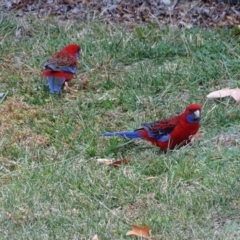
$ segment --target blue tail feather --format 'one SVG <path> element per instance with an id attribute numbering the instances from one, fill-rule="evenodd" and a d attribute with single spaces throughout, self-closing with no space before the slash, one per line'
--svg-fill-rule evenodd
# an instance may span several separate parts
<path id="1" fill-rule="evenodd" d="M 99 136 L 119 136 L 128 138 L 132 139 L 137 138 L 142 138 L 142 136 L 138 133 L 140 132 L 134 131 L 129 131 L 125 132 L 120 132 L 104 133 Z"/>
<path id="2" fill-rule="evenodd" d="M 51 77 L 53 76 L 47 76 L 47 79 L 50 90 L 51 93 L 55 93 L 56 94 L 60 93 L 60 92 L 62 88 L 63 83 L 64 85 L 65 79 L 66 78 Z"/>

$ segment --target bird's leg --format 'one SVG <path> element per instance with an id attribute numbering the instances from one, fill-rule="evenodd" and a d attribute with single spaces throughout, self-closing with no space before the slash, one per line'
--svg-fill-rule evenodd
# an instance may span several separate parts
<path id="1" fill-rule="evenodd" d="M 74 88 L 69 87 L 68 82 L 65 82 L 65 86 L 67 90 L 75 92 L 77 92 L 77 90 L 73 89 Z"/>
<path id="2" fill-rule="evenodd" d="M 165 154 L 168 152 L 161 149 L 159 149 L 159 153 L 160 155 Z"/>

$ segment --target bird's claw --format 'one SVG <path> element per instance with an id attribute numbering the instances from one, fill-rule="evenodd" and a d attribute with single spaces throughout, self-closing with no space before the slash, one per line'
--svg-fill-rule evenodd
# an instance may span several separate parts
<path id="1" fill-rule="evenodd" d="M 77 93 L 78 91 L 72 88 L 68 85 L 68 82 L 65 82 L 65 86 L 67 90 Z"/>

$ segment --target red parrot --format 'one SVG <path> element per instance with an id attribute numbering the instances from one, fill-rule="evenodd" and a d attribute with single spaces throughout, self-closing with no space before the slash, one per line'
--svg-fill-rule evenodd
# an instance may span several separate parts
<path id="1" fill-rule="evenodd" d="M 76 72 L 77 64 L 77 59 L 81 48 L 79 45 L 75 44 L 70 44 L 63 48 L 59 51 L 54 54 L 44 63 L 44 67 L 45 69 L 43 73 L 44 76 L 46 76 L 51 93 L 60 93 L 61 89 L 63 88 L 65 84 L 69 89 L 67 82 L 71 80 L 73 76 Z"/>
<path id="2" fill-rule="evenodd" d="M 104 133 L 99 136 L 118 136 L 130 138 L 130 139 L 141 138 L 151 142 L 152 144 L 157 146 L 164 151 L 170 150 L 181 147 L 181 146 L 185 145 L 191 141 L 191 136 L 195 135 L 198 131 L 200 127 L 201 111 L 201 106 L 198 104 L 192 104 L 187 106 L 185 110 L 182 114 L 168 118 L 168 119 L 156 121 L 151 123 L 146 123 L 142 125 L 142 128 L 137 129 L 133 131 L 122 132 Z"/>

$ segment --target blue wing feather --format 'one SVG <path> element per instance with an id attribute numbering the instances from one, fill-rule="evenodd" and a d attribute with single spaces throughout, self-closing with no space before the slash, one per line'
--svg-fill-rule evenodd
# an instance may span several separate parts
<path id="1" fill-rule="evenodd" d="M 170 138 L 170 134 L 167 134 L 163 135 L 162 136 L 158 138 L 157 137 L 158 141 L 163 142 L 168 142 Z"/>
<path id="2" fill-rule="evenodd" d="M 165 142 L 169 141 L 170 135 L 173 130 L 177 125 L 179 120 L 179 116 L 175 116 L 164 120 L 156 121 L 151 123 L 147 123 L 143 124 L 143 128 L 147 131 L 148 131 L 149 136 L 158 140 L 158 141 Z"/>
<path id="3" fill-rule="evenodd" d="M 65 81 L 65 78 L 61 78 L 49 76 L 47 76 L 47 79 L 50 90 L 50 92 L 56 94 L 60 93 L 60 92 Z"/>
<path id="4" fill-rule="evenodd" d="M 47 61 L 44 65 L 44 67 L 52 70 L 53 71 L 59 71 L 68 72 L 74 74 L 76 73 L 76 66 L 58 66 L 57 62 L 53 62 L 49 63 Z"/>

